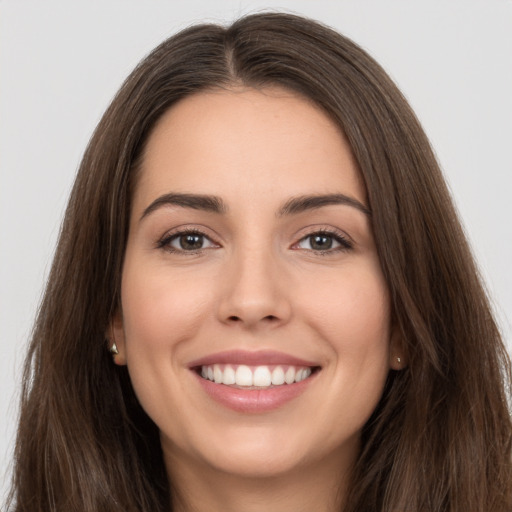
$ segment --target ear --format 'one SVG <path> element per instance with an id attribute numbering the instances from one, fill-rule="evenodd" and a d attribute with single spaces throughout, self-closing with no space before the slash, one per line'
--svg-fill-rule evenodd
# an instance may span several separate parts
<path id="1" fill-rule="evenodd" d="M 126 365 L 126 357 L 125 338 L 122 314 L 120 310 L 117 310 L 112 317 L 107 328 L 106 339 L 108 343 L 108 349 L 113 358 L 113 362 L 117 365 L 122 366 Z"/>
<path id="2" fill-rule="evenodd" d="M 402 337 L 397 326 L 394 326 L 392 330 L 390 341 L 389 354 L 389 363 L 390 369 L 398 371 L 403 370 L 407 366 L 403 341 Z"/>

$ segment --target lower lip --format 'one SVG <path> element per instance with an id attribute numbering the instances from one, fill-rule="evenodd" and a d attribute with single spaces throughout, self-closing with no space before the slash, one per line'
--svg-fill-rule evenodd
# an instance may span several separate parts
<path id="1" fill-rule="evenodd" d="M 225 406 L 238 412 L 249 413 L 261 413 L 274 410 L 285 405 L 302 394 L 316 378 L 317 372 L 305 379 L 297 383 L 289 384 L 258 390 L 254 389 L 246 390 L 215 383 L 202 377 L 194 372 L 202 387 L 205 391 L 212 399 Z"/>

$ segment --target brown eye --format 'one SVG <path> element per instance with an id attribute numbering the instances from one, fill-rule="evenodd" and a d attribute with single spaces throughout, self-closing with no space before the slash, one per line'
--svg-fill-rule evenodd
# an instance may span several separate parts
<path id="1" fill-rule="evenodd" d="M 197 252 L 210 248 L 217 247 L 217 245 L 207 236 L 202 233 L 193 231 L 185 231 L 183 232 L 179 232 L 164 238 L 158 243 L 158 247 L 174 253 Z"/>
<path id="2" fill-rule="evenodd" d="M 204 240 L 204 236 L 199 234 L 182 234 L 175 239 L 171 242 L 171 246 L 187 251 L 194 250 L 198 250 L 203 248 Z"/>
<path id="3" fill-rule="evenodd" d="M 318 233 L 313 233 L 301 239 L 296 246 L 298 248 L 320 253 L 329 252 L 334 252 L 351 249 L 353 245 L 341 235 L 327 232 L 316 232 Z"/>
<path id="4" fill-rule="evenodd" d="M 327 250 L 332 248 L 333 244 L 333 237 L 324 235 L 313 235 L 309 237 L 310 239 L 310 246 L 312 250 Z"/>

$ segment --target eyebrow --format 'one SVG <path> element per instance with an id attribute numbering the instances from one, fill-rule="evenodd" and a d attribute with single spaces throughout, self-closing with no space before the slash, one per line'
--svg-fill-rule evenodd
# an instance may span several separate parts
<path id="1" fill-rule="evenodd" d="M 140 219 L 140 221 L 156 210 L 164 206 L 175 206 L 205 211 L 220 214 L 224 214 L 228 212 L 228 208 L 224 201 L 218 196 L 182 193 L 169 193 L 158 197 L 145 209 Z M 352 197 L 338 193 L 337 194 L 315 195 L 307 195 L 291 198 L 278 210 L 277 215 L 279 217 L 296 214 L 330 205 L 346 205 L 357 209 L 366 215 L 371 216 L 371 211 L 363 203 Z"/>
<path id="2" fill-rule="evenodd" d="M 222 199 L 216 196 L 192 194 L 180 193 L 169 193 L 159 197 L 150 204 L 144 211 L 140 220 L 141 220 L 156 210 L 164 206 L 176 206 L 222 214 L 227 212 L 229 210 Z"/>
<path id="3" fill-rule="evenodd" d="M 334 205 L 345 205 L 353 207 L 360 211 L 366 215 L 371 216 L 371 210 L 355 198 L 343 194 L 337 193 L 338 194 L 314 195 L 306 195 L 293 198 L 287 201 L 279 211 L 277 216 L 291 215 L 301 213 L 308 210 L 317 209 L 325 206 Z"/>

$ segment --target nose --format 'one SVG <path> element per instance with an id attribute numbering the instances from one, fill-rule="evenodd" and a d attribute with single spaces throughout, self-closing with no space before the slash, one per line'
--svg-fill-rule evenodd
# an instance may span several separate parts
<path id="1" fill-rule="evenodd" d="M 252 250 L 248 248 L 237 252 L 229 263 L 223 281 L 220 299 L 218 303 L 218 317 L 221 322 L 229 324 L 238 324 L 248 329 L 268 328 L 280 326 L 288 322 L 292 313 L 290 298 L 290 292 L 285 273 L 279 264 L 278 258 L 269 251 L 261 250 Z"/>

